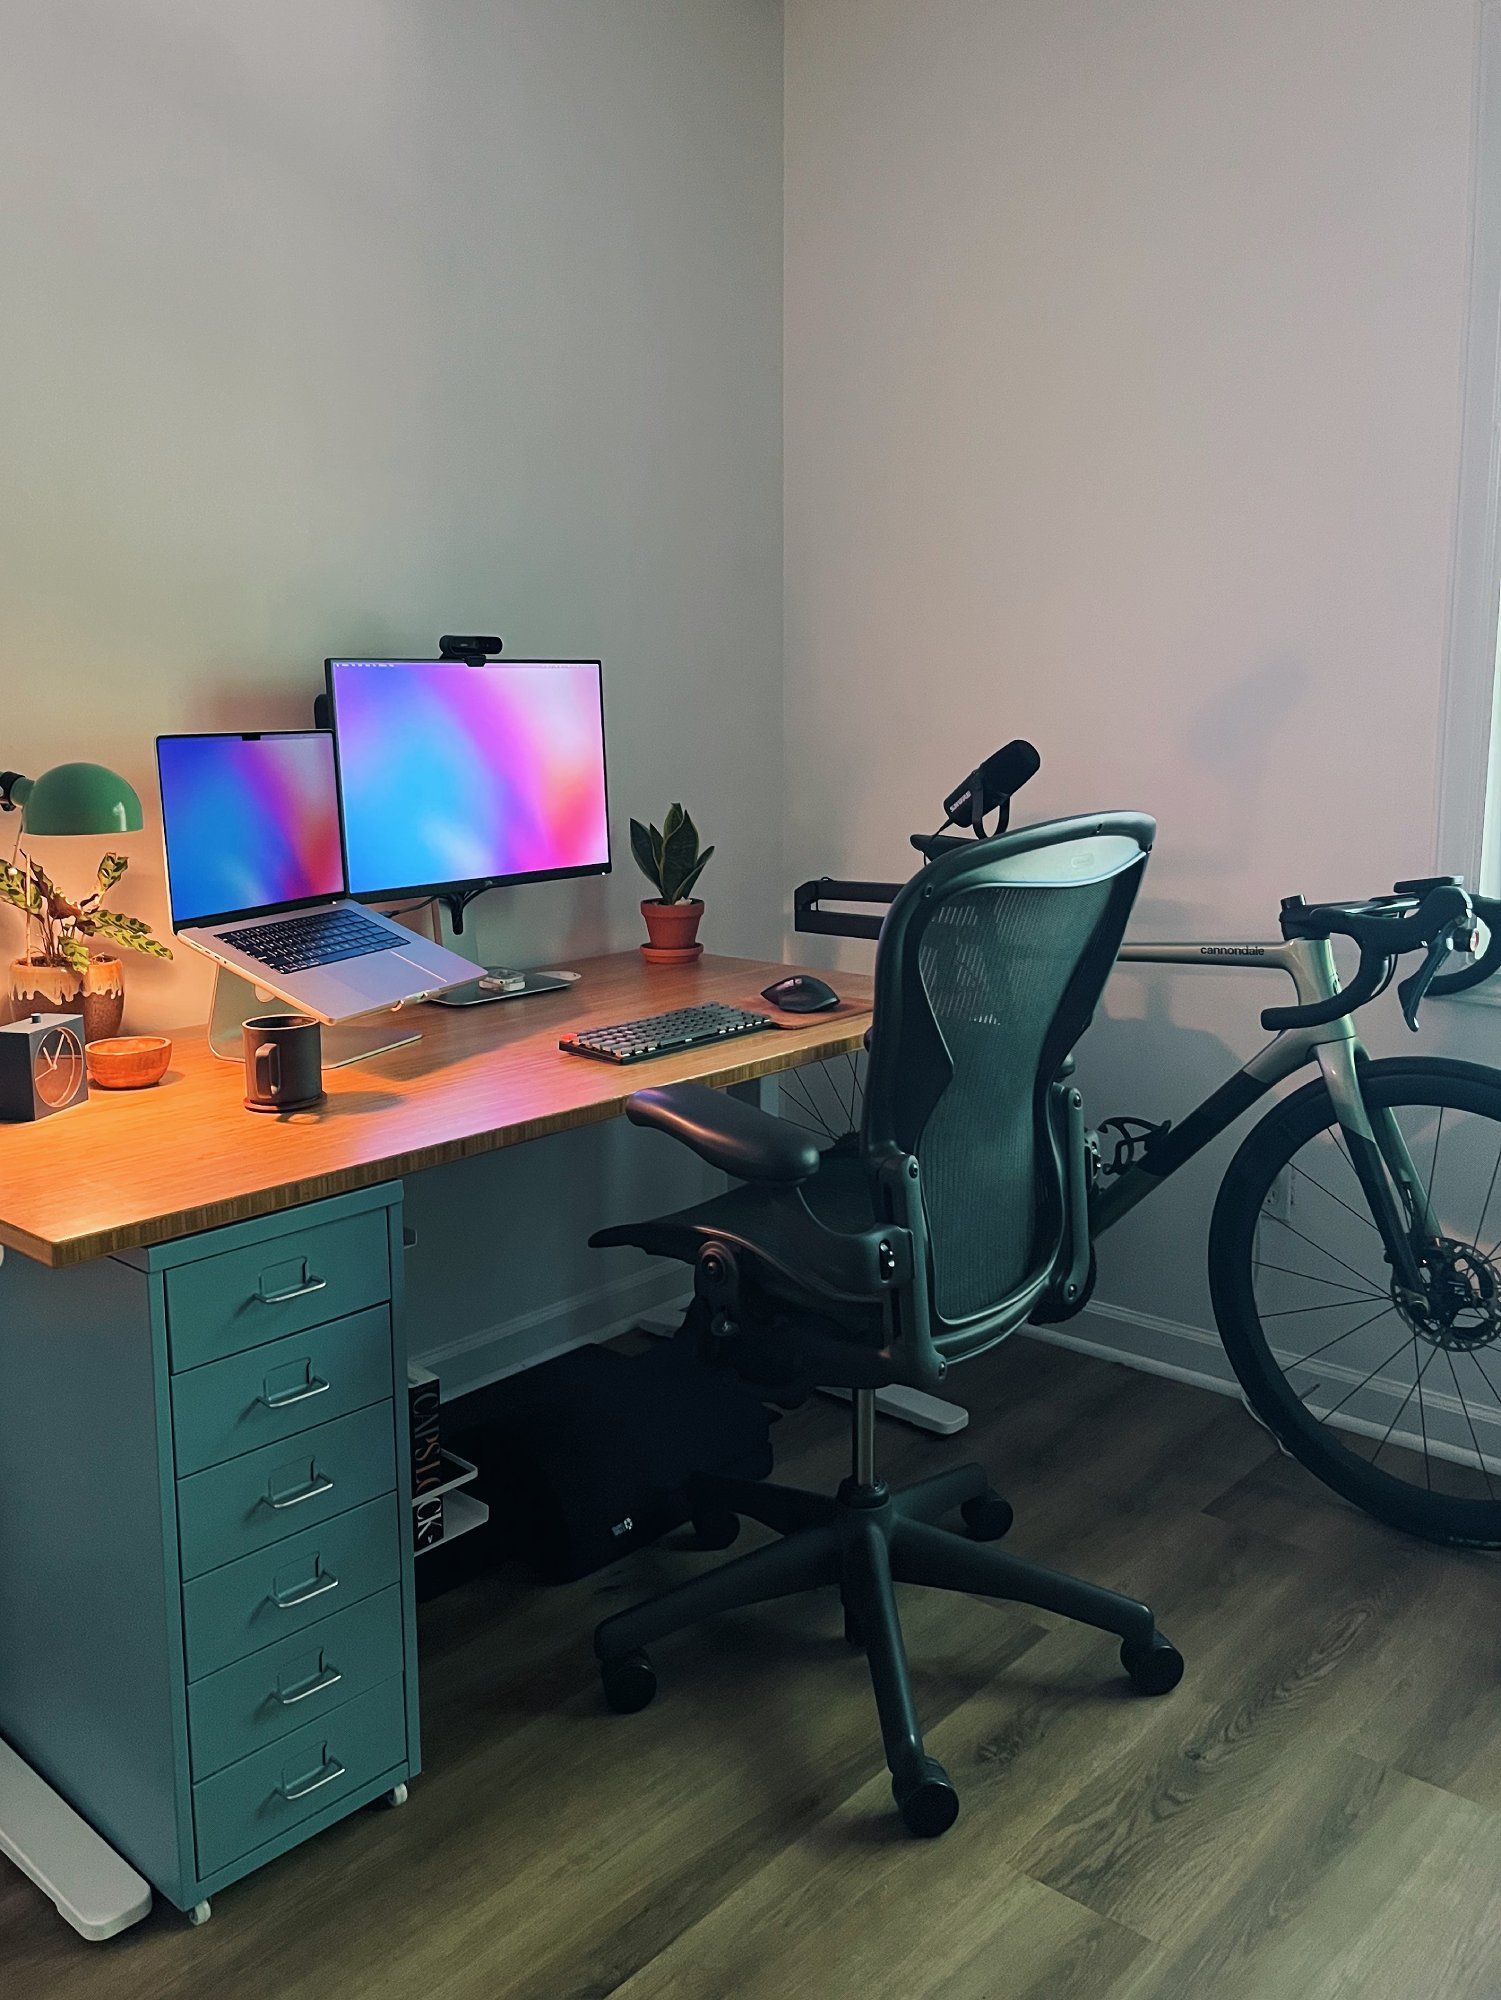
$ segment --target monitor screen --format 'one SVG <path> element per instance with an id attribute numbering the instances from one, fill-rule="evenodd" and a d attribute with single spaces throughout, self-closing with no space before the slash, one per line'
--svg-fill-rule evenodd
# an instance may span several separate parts
<path id="1" fill-rule="evenodd" d="M 600 664 L 596 662 L 502 662 L 475 667 L 453 662 L 330 660 L 327 666 L 339 770 L 345 852 L 351 893 L 372 898 L 418 890 L 606 872 L 610 865 Z"/>
<path id="2" fill-rule="evenodd" d="M 332 739 L 326 731 L 248 735 L 165 736 L 156 740 L 172 921 L 175 928 L 337 897 L 345 893 L 338 823 L 337 790 Z"/>

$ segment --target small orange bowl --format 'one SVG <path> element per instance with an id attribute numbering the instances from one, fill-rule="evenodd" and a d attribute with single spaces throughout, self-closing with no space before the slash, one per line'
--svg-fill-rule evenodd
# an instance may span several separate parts
<path id="1" fill-rule="evenodd" d="M 104 1039 L 86 1044 L 87 1071 L 90 1082 L 101 1089 L 136 1089 L 156 1085 L 165 1074 L 171 1059 L 172 1043 L 166 1036 L 138 1035 Z"/>

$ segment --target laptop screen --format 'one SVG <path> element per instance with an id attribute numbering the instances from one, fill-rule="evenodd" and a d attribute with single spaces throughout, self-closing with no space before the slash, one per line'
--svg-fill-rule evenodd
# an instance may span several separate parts
<path id="1" fill-rule="evenodd" d="M 175 929 L 333 899 L 345 893 L 332 739 L 327 733 L 309 731 L 277 734 L 168 736 L 156 739 L 172 922 Z"/>

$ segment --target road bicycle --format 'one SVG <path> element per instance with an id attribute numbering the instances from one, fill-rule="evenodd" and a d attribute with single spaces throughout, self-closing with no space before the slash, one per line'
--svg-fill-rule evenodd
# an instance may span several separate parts
<path id="1" fill-rule="evenodd" d="M 1120 963 L 1281 971 L 1293 982 L 1292 1004 L 1264 1008 L 1259 1019 L 1274 1039 L 1179 1121 L 1110 1117 L 1090 1128 L 1070 1057 L 1040 1108 L 1067 1163 L 1068 1213 L 1053 1283 L 1033 1321 L 1056 1324 L 1085 1309 L 1094 1286 L 1095 1242 L 1252 1108 L 1305 1068 L 1318 1073 L 1276 1101 L 1243 1138 L 1220 1183 L 1207 1241 L 1209 1283 L 1218 1333 L 1252 1410 L 1290 1454 L 1334 1491 L 1383 1521 L 1438 1542 L 1501 1547 L 1501 1070 L 1427 1055 L 1373 1060 L 1357 1036 L 1354 1016 L 1388 989 L 1405 958 L 1423 956 L 1397 989 L 1406 1023 L 1416 1032 L 1424 999 L 1477 986 L 1501 970 L 1501 901 L 1470 894 L 1457 876 L 1399 882 L 1390 894 L 1348 902 L 1283 901 L 1276 942 L 1126 942 Z M 874 939 L 882 919 L 840 906 L 889 904 L 901 885 L 821 877 L 795 892 L 798 930 Z M 945 805 L 974 838 L 991 837 L 1009 821 L 1010 795 L 992 758 Z M 806 1087 L 789 1079 L 788 1116 L 810 1109 L 837 1142 L 836 1126 Z M 965 841 L 943 830 L 911 842 L 927 861 Z M 1343 937 L 1358 949 L 1358 968 L 1342 987 L 1332 942 Z M 840 1106 L 858 1123 L 858 1076 L 852 1067 Z"/>

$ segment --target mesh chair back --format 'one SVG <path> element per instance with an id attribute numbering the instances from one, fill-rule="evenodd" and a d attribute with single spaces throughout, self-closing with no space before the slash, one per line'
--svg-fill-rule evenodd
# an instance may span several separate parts
<path id="1" fill-rule="evenodd" d="M 928 1238 L 928 1286 L 935 1334 L 1006 1320 L 1009 1305 L 1049 1276 L 1064 1233 L 1063 1164 L 1048 1115 L 1049 1086 L 1091 1019 L 1117 951 L 1155 829 L 1143 816 L 1119 814 L 1048 824 L 947 853 L 906 886 L 883 930 L 877 961 L 876 1006 L 864 1138 L 868 1157 L 894 1147 L 918 1160 Z"/>

